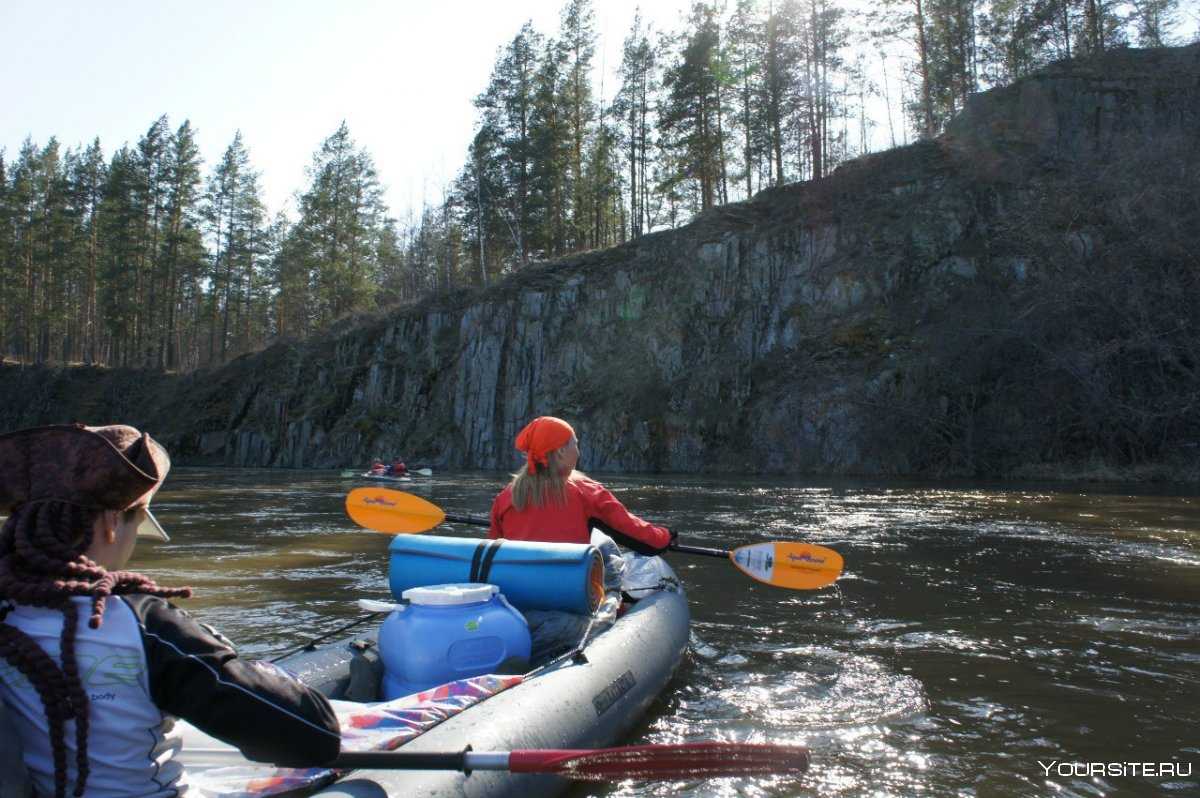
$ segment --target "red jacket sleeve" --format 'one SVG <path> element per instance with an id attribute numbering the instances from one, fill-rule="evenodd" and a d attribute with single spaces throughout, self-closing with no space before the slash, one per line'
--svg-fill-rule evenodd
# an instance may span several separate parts
<path id="1" fill-rule="evenodd" d="M 619 543 L 639 553 L 650 555 L 661 553 L 667 548 L 671 540 L 671 534 L 667 528 L 652 524 L 630 513 L 613 494 L 597 482 L 590 480 L 579 480 L 576 484 L 584 501 L 592 526 L 600 529 Z"/>
<path id="2" fill-rule="evenodd" d="M 487 538 L 492 539 L 496 539 L 503 536 L 501 524 L 501 517 L 511 504 L 511 489 L 507 487 L 494 498 L 489 517 L 490 523 Z"/>

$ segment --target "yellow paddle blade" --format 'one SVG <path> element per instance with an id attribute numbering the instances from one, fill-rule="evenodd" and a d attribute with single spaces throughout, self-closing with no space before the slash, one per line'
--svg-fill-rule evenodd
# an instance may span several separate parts
<path id="1" fill-rule="evenodd" d="M 830 585 L 840 576 L 843 566 L 843 557 L 832 549 L 807 543 L 777 541 L 743 546 L 730 551 L 729 558 L 737 568 L 755 580 L 774 586 L 792 589 L 814 589 Z"/>
<path id="2" fill-rule="evenodd" d="M 445 518 L 445 513 L 437 506 L 415 495 L 383 488 L 364 487 L 352 490 L 346 497 L 346 512 L 354 522 L 368 529 L 391 534 L 424 532 L 440 524 Z"/>

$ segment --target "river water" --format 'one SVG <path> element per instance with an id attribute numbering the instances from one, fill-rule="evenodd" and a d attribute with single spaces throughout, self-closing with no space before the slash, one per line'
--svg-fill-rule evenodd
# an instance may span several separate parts
<path id="1" fill-rule="evenodd" d="M 693 621 L 690 651 L 674 680 L 627 743 L 712 739 L 806 744 L 813 753 L 808 775 L 668 784 L 579 785 L 572 796 L 1101 796 L 1200 795 L 1200 499 L 1193 493 L 1125 486 L 1007 485 L 624 476 L 603 479 L 632 510 L 679 531 L 681 542 L 723 547 L 770 540 L 805 540 L 834 548 L 844 556 L 846 572 L 834 588 L 802 592 L 759 586 L 722 560 L 676 555 L 669 557 L 688 589 Z M 198 594 L 184 606 L 234 639 L 246 654 L 269 656 L 357 617 L 359 597 L 386 598 L 386 535 L 358 529 L 344 515 L 342 500 L 354 483 L 331 472 L 175 469 L 154 504 L 173 541 L 140 546 L 133 565 L 168 584 L 191 584 Z M 452 513 L 485 514 L 504 474 L 468 472 L 404 485 Z M 444 527 L 442 533 L 481 537 L 482 529 Z"/>

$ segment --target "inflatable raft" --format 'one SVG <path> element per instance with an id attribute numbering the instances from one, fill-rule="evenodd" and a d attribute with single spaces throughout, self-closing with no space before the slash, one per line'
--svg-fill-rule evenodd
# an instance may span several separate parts
<path id="1" fill-rule="evenodd" d="M 367 473 L 353 475 L 357 478 L 370 481 L 385 482 L 411 482 L 412 478 L 408 476 L 402 476 L 380 475 Z"/>
<path id="2" fill-rule="evenodd" d="M 345 470 L 340 473 L 340 477 L 348 479 L 361 479 L 380 482 L 412 482 L 414 478 L 428 478 L 433 476 L 432 470 L 428 468 L 422 468 L 411 470 L 400 476 L 388 474 L 373 474 L 369 472 L 360 472 L 352 470 Z"/>
<path id="3" fill-rule="evenodd" d="M 507 750 L 525 748 L 591 748 L 618 745 L 669 682 L 688 644 L 689 616 L 686 597 L 669 566 L 659 558 L 644 558 L 626 553 L 626 562 L 635 564 L 626 573 L 626 600 L 615 623 L 602 631 L 583 636 L 580 648 L 544 663 L 534 662 L 523 680 L 467 707 L 400 746 L 397 751 L 456 752 L 469 746 L 475 750 Z M 352 772 L 312 794 L 327 796 L 551 796 L 561 794 L 571 783 L 557 776 L 484 772 L 378 770 Z M 330 646 L 289 656 L 278 663 L 332 699 L 370 701 L 372 689 L 378 690 L 378 677 L 368 663 L 377 644 L 379 629 Z M 185 730 L 182 758 L 188 770 L 252 763 L 234 759 L 235 749 L 206 763 L 219 744 L 193 730 Z"/>

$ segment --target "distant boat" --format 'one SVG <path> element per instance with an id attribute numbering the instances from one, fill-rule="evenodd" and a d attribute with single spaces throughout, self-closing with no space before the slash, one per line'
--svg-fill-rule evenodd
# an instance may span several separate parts
<path id="1" fill-rule="evenodd" d="M 340 474 L 342 478 L 354 478 L 374 481 L 395 482 L 411 482 L 413 477 L 433 477 L 433 470 L 426 467 L 409 471 L 405 476 L 395 476 L 383 474 L 373 474 L 369 472 L 360 472 L 353 470 L 343 470 Z"/>

